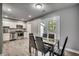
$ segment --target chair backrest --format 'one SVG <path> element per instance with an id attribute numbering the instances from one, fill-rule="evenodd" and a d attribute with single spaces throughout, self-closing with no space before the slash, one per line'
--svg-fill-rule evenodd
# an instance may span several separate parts
<path id="1" fill-rule="evenodd" d="M 36 45 L 33 33 L 29 33 L 29 46 L 34 47 L 32 48 L 36 48 Z"/>
<path id="2" fill-rule="evenodd" d="M 54 39 L 54 37 L 55 35 L 53 34 L 49 34 L 48 38 Z"/>
<path id="3" fill-rule="evenodd" d="M 47 34 L 45 33 L 44 32 L 43 37 L 47 38 Z"/>
<path id="4" fill-rule="evenodd" d="M 29 35 L 33 35 L 33 33 L 29 33 Z"/>
<path id="5" fill-rule="evenodd" d="M 67 43 L 68 37 L 69 36 L 67 36 L 64 43 L 61 53 L 61 57 L 64 53 L 64 51 Z"/>
<path id="6" fill-rule="evenodd" d="M 42 52 L 44 51 L 44 44 L 42 38 L 43 37 L 37 37 L 36 35 L 36 42 L 37 50 L 38 50 Z"/>

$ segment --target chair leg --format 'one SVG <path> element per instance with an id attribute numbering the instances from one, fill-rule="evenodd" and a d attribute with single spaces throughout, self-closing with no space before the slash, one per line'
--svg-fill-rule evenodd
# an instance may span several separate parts
<path id="1" fill-rule="evenodd" d="M 61 55 L 64 56 L 64 53 Z"/>
<path id="2" fill-rule="evenodd" d="M 35 49 L 35 56 L 38 56 L 38 51 L 39 50 Z"/>
<path id="3" fill-rule="evenodd" d="M 51 52 L 49 52 L 49 56 L 51 56 Z"/>
<path id="4" fill-rule="evenodd" d="M 42 55 L 43 57 L 43 52 Z"/>
<path id="5" fill-rule="evenodd" d="M 59 48 L 59 40 L 58 42 L 58 50 Z"/>
<path id="6" fill-rule="evenodd" d="M 29 47 L 29 53 L 31 57 L 31 47 Z"/>
<path id="7" fill-rule="evenodd" d="M 34 48 L 32 48 L 33 52 L 33 55 L 35 53 Z"/>
<path id="8" fill-rule="evenodd" d="M 42 51 L 42 56 L 46 56 L 45 55 Z"/>
<path id="9" fill-rule="evenodd" d="M 45 54 L 44 55 L 45 57 Z"/>

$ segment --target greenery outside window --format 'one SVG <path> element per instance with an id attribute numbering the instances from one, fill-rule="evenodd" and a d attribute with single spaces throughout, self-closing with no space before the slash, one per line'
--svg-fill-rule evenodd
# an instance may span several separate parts
<path id="1" fill-rule="evenodd" d="M 48 30 L 51 32 L 55 32 L 56 30 L 56 20 L 51 20 L 49 21 L 48 22 Z"/>

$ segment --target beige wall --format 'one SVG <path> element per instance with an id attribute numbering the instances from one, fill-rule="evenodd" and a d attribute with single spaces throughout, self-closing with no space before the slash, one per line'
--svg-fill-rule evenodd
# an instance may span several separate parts
<path id="1" fill-rule="evenodd" d="M 40 25 L 41 19 L 36 19 L 30 22 L 31 24 L 31 32 L 35 34 L 35 35 L 39 35 L 40 33 L 39 34 L 40 30 Z"/>

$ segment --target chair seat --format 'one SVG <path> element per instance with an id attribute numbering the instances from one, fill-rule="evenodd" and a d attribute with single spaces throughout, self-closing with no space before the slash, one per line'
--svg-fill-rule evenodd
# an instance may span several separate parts
<path id="1" fill-rule="evenodd" d="M 40 37 L 36 36 L 36 42 L 37 50 L 43 53 L 41 54 L 45 56 L 46 53 L 49 52 L 50 52 L 50 48 L 52 47 L 45 45 L 42 39 L 42 37 Z"/>
<path id="2" fill-rule="evenodd" d="M 53 53 L 56 55 L 59 56 L 61 55 L 61 51 L 63 50 L 59 49 Z"/>
<path id="3" fill-rule="evenodd" d="M 43 53 L 46 54 L 49 50 L 50 52 L 50 49 L 51 47 L 44 45 L 44 48 Z"/>

